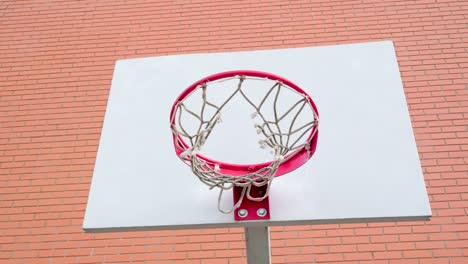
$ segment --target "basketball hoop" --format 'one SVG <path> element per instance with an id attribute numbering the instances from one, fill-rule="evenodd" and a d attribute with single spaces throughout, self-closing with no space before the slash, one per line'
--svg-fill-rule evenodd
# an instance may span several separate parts
<path id="1" fill-rule="evenodd" d="M 176 153 L 181 160 L 191 167 L 194 174 L 198 177 L 200 181 L 212 188 L 219 188 L 218 205 L 219 212 L 227 213 L 239 209 L 245 198 L 254 202 L 261 202 L 267 200 L 272 181 L 276 177 L 294 170 L 306 163 L 314 153 L 317 145 L 319 116 L 316 106 L 309 95 L 297 85 L 279 76 L 264 72 L 245 70 L 218 73 L 199 80 L 190 86 L 177 98 L 172 107 L 170 117 L 170 124 L 173 135 L 173 141 Z M 259 143 L 261 148 L 271 149 L 272 154 L 271 161 L 254 164 L 235 164 L 223 162 L 200 154 L 201 150 L 209 138 L 212 132 L 221 122 L 222 110 L 237 96 L 243 99 L 253 112 L 252 117 L 259 120 L 254 126 L 261 139 Z M 228 81 L 236 81 L 234 89 L 222 102 L 213 102 L 207 99 L 211 84 Z M 249 97 L 245 87 L 248 81 L 265 81 L 271 84 L 261 100 L 257 103 Z M 221 198 L 224 190 L 228 190 L 234 188 L 235 195 L 234 206 L 229 210 L 221 209 Z M 200 111 L 195 111 L 186 105 L 186 100 L 192 96 L 196 91 L 201 92 Z M 284 111 L 280 113 L 278 105 L 278 98 L 289 95 L 295 96 L 295 102 Z M 186 114 L 197 120 L 195 132 L 191 133 L 186 128 L 183 118 Z M 272 107 L 267 108 L 265 102 L 269 97 L 272 102 Z M 254 190 L 263 189 L 253 195 Z M 300 124 L 299 119 L 308 121 Z M 267 116 L 266 112 L 271 113 L 271 118 Z M 259 216 L 266 217 L 262 212 Z"/>

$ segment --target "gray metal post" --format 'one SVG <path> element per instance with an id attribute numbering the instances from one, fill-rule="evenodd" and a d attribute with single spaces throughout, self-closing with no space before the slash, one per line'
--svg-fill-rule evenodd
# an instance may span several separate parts
<path id="1" fill-rule="evenodd" d="M 248 264 L 271 264 L 270 238 L 269 227 L 267 226 L 263 226 L 259 227 L 246 227 L 245 230 L 246 243 L 247 261 Z"/>

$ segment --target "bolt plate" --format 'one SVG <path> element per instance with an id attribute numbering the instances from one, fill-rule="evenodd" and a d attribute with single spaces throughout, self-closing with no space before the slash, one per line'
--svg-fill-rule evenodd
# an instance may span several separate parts
<path id="1" fill-rule="evenodd" d="M 241 206 L 234 211 L 234 217 L 236 221 L 257 220 L 266 220 L 270 219 L 269 197 L 267 197 L 262 201 L 257 202 L 249 200 L 246 195 L 243 200 Z M 253 197 L 262 197 L 267 189 L 267 185 L 260 187 L 252 186 L 251 188 L 250 195 Z M 243 188 L 235 186 L 233 189 L 234 203 L 235 205 L 241 196 Z M 267 209 L 266 215 L 262 217 L 257 215 L 257 210 L 261 208 Z M 242 218 L 238 215 L 238 211 L 242 209 L 248 210 L 248 215 Z"/>

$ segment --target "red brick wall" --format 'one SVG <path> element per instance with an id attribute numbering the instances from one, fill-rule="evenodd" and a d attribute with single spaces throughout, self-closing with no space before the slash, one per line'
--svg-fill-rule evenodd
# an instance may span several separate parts
<path id="1" fill-rule="evenodd" d="M 89 234 L 82 233 L 81 226 L 95 159 L 114 63 L 118 59 L 172 54 L 281 48 L 386 40 L 394 40 L 434 216 L 429 222 L 280 227 L 272 228 L 272 251 L 274 263 L 468 263 L 468 202 L 467 133 L 468 0 L 363 1 L 262 1 L 182 1 L 102 1 L 2 0 L 0 4 L 0 263 L 116 263 L 120 262 L 149 263 L 245 263 L 244 241 L 242 229 Z"/>

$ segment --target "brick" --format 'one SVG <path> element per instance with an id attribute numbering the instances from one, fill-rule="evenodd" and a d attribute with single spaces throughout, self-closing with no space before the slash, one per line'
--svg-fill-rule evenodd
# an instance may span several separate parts
<path id="1" fill-rule="evenodd" d="M 360 252 L 356 253 L 345 253 L 344 255 L 344 259 L 347 261 L 354 260 L 358 261 L 363 260 L 368 260 L 372 259 L 372 254 L 368 252 Z"/>
<path id="2" fill-rule="evenodd" d="M 462 216 L 466 214 L 464 208 L 456 208 L 454 209 L 441 209 L 436 212 L 438 216 Z"/>
<path id="3" fill-rule="evenodd" d="M 386 246 L 389 251 L 393 251 L 396 250 L 400 251 L 405 250 L 411 250 L 415 249 L 415 243 L 411 242 L 401 242 L 397 243 L 387 243 Z"/>
<path id="4" fill-rule="evenodd" d="M 336 254 L 322 254 L 316 255 L 315 260 L 319 263 L 324 262 L 322 263 L 333 262 L 341 262 L 341 264 L 344 260 L 344 258 L 343 254 L 339 253 L 334 253 Z"/>
<path id="5" fill-rule="evenodd" d="M 413 226 L 412 228 L 414 233 L 425 233 L 440 232 L 441 228 L 440 226 L 435 226 L 425 225 L 423 226 Z"/>
<path id="6" fill-rule="evenodd" d="M 329 251 L 329 246 L 319 246 L 313 245 L 315 246 L 308 247 L 304 247 L 300 249 L 301 253 L 304 254 L 321 254 L 328 253 Z"/>
<path id="7" fill-rule="evenodd" d="M 462 216 L 458 217 L 454 217 L 453 219 L 453 222 L 459 224 L 464 224 L 468 223 L 468 216 Z"/>
<path id="8" fill-rule="evenodd" d="M 420 264 L 419 259 L 399 259 L 397 260 L 389 260 L 389 262 L 387 263 L 392 264 Z"/>
<path id="9" fill-rule="evenodd" d="M 190 258 L 197 258 L 202 259 L 213 258 L 216 256 L 214 251 L 196 251 L 192 252 L 185 253 L 179 252 L 182 253 L 177 255 L 181 257 L 181 258 L 185 258 L 185 254 L 187 254 L 187 257 Z M 178 257 L 177 257 L 178 260 L 180 258 Z M 175 253 L 171 253 L 169 254 L 173 254 Z M 175 258 L 171 258 L 171 259 L 175 259 Z"/>
<path id="10" fill-rule="evenodd" d="M 372 244 L 358 244 L 357 246 L 357 250 L 360 251 L 385 251 L 386 249 L 386 248 L 385 244 L 381 243 L 383 244 L 370 243 Z"/>
<path id="11" fill-rule="evenodd" d="M 449 263 L 449 259 L 445 258 L 431 258 L 429 259 L 421 259 L 420 261 L 428 263 L 427 262 L 438 264 L 447 264 Z"/>
<path id="12" fill-rule="evenodd" d="M 449 248 L 466 248 L 467 246 L 467 244 L 468 240 L 459 240 L 455 241 L 446 241 L 446 247 Z"/>
<path id="13" fill-rule="evenodd" d="M 400 234 L 411 233 L 412 231 L 411 227 L 407 226 L 402 227 L 398 226 L 399 227 L 385 227 L 383 230 L 385 234 Z M 431 182 L 432 184 L 432 181 Z"/>
<path id="14" fill-rule="evenodd" d="M 219 250 L 215 251 L 215 256 L 218 258 L 227 258 L 238 257 L 242 257 L 244 253 L 244 250 L 234 250 L 230 249 L 228 250 Z"/>
<path id="15" fill-rule="evenodd" d="M 290 240 L 286 240 L 286 246 L 291 247 L 305 246 L 309 246 L 317 244 L 314 240 L 310 239 L 288 239 Z M 321 242 L 320 240 L 319 243 Z M 327 244 L 326 242 L 325 244 Z M 339 244 L 339 241 L 338 242 Z"/>
<path id="16" fill-rule="evenodd" d="M 225 234 L 223 235 L 216 235 L 215 237 L 216 241 L 232 241 L 241 240 L 243 239 L 243 235 L 241 234 Z"/>
<path id="17" fill-rule="evenodd" d="M 320 237 L 321 237 L 325 236 L 325 232 L 326 232 L 326 236 L 332 237 L 339 236 L 354 236 L 355 234 L 354 229 L 339 229 L 335 230 L 326 230 L 328 231 L 320 230 L 319 236 Z"/>
<path id="18" fill-rule="evenodd" d="M 403 257 L 408 258 L 417 258 L 432 257 L 432 252 L 431 252 L 427 250 L 407 250 L 403 252 Z"/>
<path id="19" fill-rule="evenodd" d="M 202 250 L 210 250 L 221 249 L 225 249 L 229 248 L 229 244 L 226 242 L 218 242 L 214 243 L 201 243 L 200 245 Z"/>
<path id="20" fill-rule="evenodd" d="M 341 242 L 340 238 L 334 237 L 330 238 L 315 238 L 313 241 L 313 245 L 336 245 L 341 243 Z"/>
<path id="21" fill-rule="evenodd" d="M 344 252 L 342 253 L 349 252 L 356 252 L 357 246 L 355 245 L 333 245 L 329 246 L 329 252 L 333 253 Z"/>
<path id="22" fill-rule="evenodd" d="M 232 242 L 232 241 L 228 243 L 228 248 L 233 249 L 241 249 L 245 248 L 245 242 L 243 241 L 238 241 Z M 276 243 L 273 242 L 275 241 L 270 241 L 272 249 L 273 247 L 277 247 Z M 281 246 L 282 246 L 284 241 L 278 241 L 281 242 Z"/>
<path id="23" fill-rule="evenodd" d="M 396 251 L 394 252 L 374 252 L 373 255 L 375 259 L 398 259 L 402 258 L 402 252 Z"/>
<path id="24" fill-rule="evenodd" d="M 286 263 L 313 263 L 314 259 L 314 256 L 312 255 L 291 255 L 286 257 Z"/>
<path id="25" fill-rule="evenodd" d="M 229 259 L 221 259 L 218 258 L 214 259 L 205 259 L 201 260 L 201 264 L 227 264 L 229 263 Z"/>
<path id="26" fill-rule="evenodd" d="M 279 233 L 272 233 L 271 235 L 271 239 L 282 239 L 297 238 L 298 236 L 298 232 L 283 232 Z M 301 233 L 303 233 L 302 231 Z M 302 238 L 302 235 L 301 236 Z"/>
<path id="27" fill-rule="evenodd" d="M 454 257 L 450 258 L 450 263 L 453 264 L 462 264 L 466 262 L 466 255 L 465 253 L 465 257 Z"/>
<path id="28" fill-rule="evenodd" d="M 199 244 L 192 243 L 190 244 L 176 244 L 174 250 L 177 251 L 184 251 L 182 252 L 192 251 L 201 250 L 201 245 Z M 130 251 L 129 253 L 131 253 Z"/>
<path id="29" fill-rule="evenodd" d="M 301 252 L 300 247 L 286 247 L 284 248 L 276 248 L 272 249 L 271 253 L 273 256 L 280 255 L 297 255 Z M 309 251 L 308 253 L 310 253 Z"/>
<path id="30" fill-rule="evenodd" d="M 303 238 L 310 238 L 321 237 L 325 237 L 326 235 L 330 236 L 331 235 L 324 230 L 310 230 L 308 231 L 301 231 L 297 232 L 298 236 L 298 237 Z"/>
<path id="31" fill-rule="evenodd" d="M 380 228 L 376 227 L 378 228 L 373 228 L 357 229 L 355 230 L 355 234 L 358 235 L 376 235 L 383 234 L 383 230 L 385 229 Z"/>
<path id="32" fill-rule="evenodd" d="M 405 242 L 408 241 L 423 241 L 428 240 L 428 235 L 426 234 L 401 234 L 400 237 L 399 241 Z"/>
<path id="33" fill-rule="evenodd" d="M 464 231 L 468 231 L 468 224 L 459 224 L 457 225 L 450 225 L 442 226 L 441 231 L 444 232 L 453 232 Z"/>
<path id="34" fill-rule="evenodd" d="M 440 248 L 444 247 L 444 243 L 441 241 L 430 241 L 428 242 L 416 242 L 416 248 L 419 249 L 433 249 Z"/>
<path id="35" fill-rule="evenodd" d="M 433 251 L 434 257 L 450 257 L 463 256 L 463 251 L 459 249 L 434 249 Z"/>
<path id="36" fill-rule="evenodd" d="M 378 260 L 372 259 L 374 260 L 366 260 L 362 261 L 362 260 L 357 263 L 361 264 L 388 264 L 388 260 Z"/>

